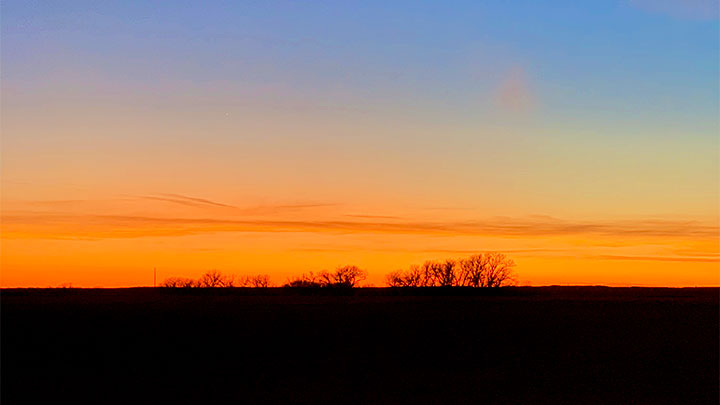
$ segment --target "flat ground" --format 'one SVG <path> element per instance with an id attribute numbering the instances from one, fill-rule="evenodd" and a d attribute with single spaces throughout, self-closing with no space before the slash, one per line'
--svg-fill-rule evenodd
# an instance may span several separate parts
<path id="1" fill-rule="evenodd" d="M 2 290 L 1 383 L 3 404 L 70 401 L 100 403 L 170 402 L 381 403 L 719 403 L 719 289 L 669 289 L 578 287 L 525 288 L 494 291 L 361 289 L 356 291 L 315 293 L 282 289 L 202 289 Z"/>

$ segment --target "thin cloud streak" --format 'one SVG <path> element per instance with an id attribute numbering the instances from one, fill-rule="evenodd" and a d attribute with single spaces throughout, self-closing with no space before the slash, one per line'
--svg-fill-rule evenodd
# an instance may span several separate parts
<path id="1" fill-rule="evenodd" d="M 237 206 L 222 203 L 202 198 L 187 196 L 179 194 L 167 193 L 160 193 L 156 195 L 139 196 L 143 199 L 167 202 L 188 206 L 203 208 L 212 207 L 235 209 L 234 213 L 252 215 L 272 214 L 287 211 L 302 209 L 327 207 L 332 206 L 336 206 L 339 204 L 331 203 L 308 203 L 286 204 L 275 204 L 258 206 L 246 208 L 241 208 Z"/>
<path id="2" fill-rule="evenodd" d="M 140 198 L 151 200 L 169 202 L 187 206 L 200 207 L 205 207 L 209 206 L 227 208 L 238 208 L 231 205 L 225 204 L 202 198 L 186 196 L 185 195 L 168 193 L 160 193 L 160 194 L 148 196 L 140 196 Z"/>
<path id="3" fill-rule="evenodd" d="M 357 214 L 347 214 L 343 216 L 357 218 L 378 219 L 400 219 L 400 217 L 395 216 L 377 215 Z"/>
<path id="4" fill-rule="evenodd" d="M 249 220 L 106 215 L 19 215 L 5 214 L 3 218 L 6 235 L 12 235 L 15 228 L 29 234 L 31 229 L 35 228 L 34 235 L 41 238 L 43 234 L 107 237 L 177 236 L 195 234 L 225 232 L 300 232 L 420 234 L 524 237 L 578 235 L 624 237 L 659 237 L 717 239 L 718 226 L 691 221 L 646 220 L 593 222 L 569 222 L 552 218 L 516 219 L 499 219 L 484 221 L 460 222 L 408 222 L 352 221 Z"/>
<path id="5" fill-rule="evenodd" d="M 601 259 L 618 260 L 629 260 L 652 261 L 660 261 L 683 262 L 697 262 L 716 263 L 720 263 L 720 258 L 714 257 L 678 257 L 656 256 L 634 256 L 612 255 L 601 255 L 596 257 Z"/>
<path id="6" fill-rule="evenodd" d="M 433 253 L 460 254 L 464 255 L 481 253 L 485 251 L 495 251 L 508 254 L 546 254 L 567 253 L 568 249 L 545 249 L 541 248 L 535 249 L 497 249 L 493 248 L 481 249 L 455 249 L 433 248 L 408 248 L 388 247 L 384 248 L 374 247 L 364 247 L 356 246 L 354 247 L 326 247 L 328 248 L 320 247 L 298 248 L 291 250 L 301 252 L 350 252 L 361 251 L 384 252 L 395 252 L 424 253 Z"/>
<path id="7" fill-rule="evenodd" d="M 194 202 L 209 205 L 220 207 L 232 208 L 236 208 L 235 206 L 229 205 L 202 198 L 192 197 L 179 194 L 164 193 L 160 195 L 179 200 L 191 201 Z"/>
<path id="8" fill-rule="evenodd" d="M 150 200 L 158 201 L 169 202 L 176 204 L 195 207 L 206 207 L 206 204 L 202 204 L 188 200 L 182 200 L 178 199 L 161 197 L 153 196 L 142 196 L 143 199 Z"/>

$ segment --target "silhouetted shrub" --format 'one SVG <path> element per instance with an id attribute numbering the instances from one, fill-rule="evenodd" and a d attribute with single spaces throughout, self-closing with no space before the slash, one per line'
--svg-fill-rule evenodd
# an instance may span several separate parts
<path id="1" fill-rule="evenodd" d="M 334 272 L 324 271 L 316 275 L 311 272 L 307 274 L 302 274 L 299 278 L 291 279 L 283 286 L 288 287 L 301 287 L 308 288 L 327 287 L 350 288 L 356 287 L 362 281 L 366 279 L 367 275 L 366 271 L 356 266 L 345 266 L 337 268 Z"/>
<path id="2" fill-rule="evenodd" d="M 271 286 L 270 275 L 256 275 L 252 276 L 245 277 L 242 281 L 241 286 L 246 287 L 262 288 L 266 288 Z"/>
<path id="3" fill-rule="evenodd" d="M 191 278 L 174 277 L 168 278 L 161 283 L 161 287 L 180 288 L 186 288 L 197 287 L 202 288 L 225 287 L 234 287 L 237 283 L 235 277 L 231 275 L 227 276 L 216 270 L 211 270 L 206 273 L 197 280 L 189 279 Z"/>
<path id="4" fill-rule="evenodd" d="M 197 281 L 187 278 L 176 277 L 172 277 L 165 280 L 161 283 L 161 287 L 182 288 L 198 287 Z"/>
<path id="5" fill-rule="evenodd" d="M 312 271 L 307 274 L 303 274 L 298 277 L 292 279 L 288 279 L 287 283 L 283 285 L 283 287 L 306 288 L 318 288 L 323 286 L 323 283 L 319 279 Z"/>

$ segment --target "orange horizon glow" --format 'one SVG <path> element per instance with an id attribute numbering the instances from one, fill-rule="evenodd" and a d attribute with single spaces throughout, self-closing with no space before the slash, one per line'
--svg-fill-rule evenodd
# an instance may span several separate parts
<path id="1" fill-rule="evenodd" d="M 484 251 L 502 251 L 517 263 L 518 285 L 597 285 L 620 286 L 720 286 L 717 225 L 710 221 L 652 219 L 596 220 L 564 220 L 548 216 L 497 217 L 478 220 L 475 212 L 442 207 L 389 209 L 381 212 L 339 203 L 290 203 L 241 206 L 218 200 L 169 193 L 145 196 L 125 196 L 110 200 L 60 200 L 4 202 L 2 220 L 2 287 L 56 287 L 69 284 L 75 287 L 115 287 L 152 286 L 153 269 L 157 269 L 158 283 L 171 276 L 196 278 L 211 268 L 235 276 L 268 274 L 276 286 L 301 273 L 331 269 L 350 263 L 366 269 L 370 275 L 363 285 L 384 286 L 386 273 L 428 260 L 457 258 Z"/>

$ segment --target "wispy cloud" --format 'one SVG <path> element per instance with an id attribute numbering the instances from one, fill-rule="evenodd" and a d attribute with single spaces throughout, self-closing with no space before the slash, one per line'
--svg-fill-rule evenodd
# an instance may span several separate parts
<path id="1" fill-rule="evenodd" d="M 171 193 L 157 193 L 159 194 L 139 196 L 143 199 L 166 202 L 188 206 L 204 208 L 220 208 L 233 209 L 232 213 L 246 215 L 269 215 L 289 211 L 336 206 L 336 203 L 302 203 L 280 204 L 272 204 L 243 207 L 222 203 L 208 199 Z"/>
<path id="2" fill-rule="evenodd" d="M 184 205 L 193 206 L 209 206 L 229 208 L 237 208 L 234 206 L 225 204 L 202 198 L 187 196 L 179 194 L 165 193 L 160 193 L 162 194 L 141 197 L 145 199 L 163 201 Z"/>
<path id="3" fill-rule="evenodd" d="M 569 253 L 567 249 L 548 249 L 544 248 L 524 249 L 500 249 L 489 247 L 482 249 L 456 249 L 438 248 L 430 246 L 422 247 L 410 247 L 412 248 L 391 246 L 384 247 L 372 246 L 347 246 L 339 247 L 329 246 L 327 247 L 320 246 L 316 247 L 309 247 L 292 249 L 295 251 L 308 252 L 350 252 L 363 251 L 386 252 L 399 252 L 397 251 L 416 253 L 416 252 L 429 253 L 439 253 L 448 254 L 467 255 L 480 253 L 484 251 L 496 251 L 508 254 L 518 254 L 523 255 L 528 254 L 532 255 L 565 254 Z"/>
<path id="4" fill-rule="evenodd" d="M 360 218 L 375 219 L 399 219 L 399 217 L 395 216 L 379 215 L 359 214 L 345 214 L 346 217 Z"/>
<path id="5" fill-rule="evenodd" d="M 182 205 L 194 207 L 207 207 L 207 205 L 191 201 L 179 199 L 170 198 L 157 196 L 142 196 L 141 198 L 148 200 L 167 202 Z"/>
<path id="6" fill-rule="evenodd" d="M 681 256 L 659 256 L 615 255 L 610 254 L 600 255 L 585 254 L 582 250 L 576 250 L 571 248 L 561 249 L 548 249 L 544 248 L 526 249 L 495 249 L 491 248 L 486 250 L 493 251 L 522 256 L 564 258 L 572 257 L 588 259 L 632 261 L 689 262 L 714 263 L 720 263 L 720 257 L 714 256 L 710 253 L 704 253 L 693 257 Z M 440 249 L 431 247 L 421 248 L 375 247 L 351 246 L 345 247 L 320 247 L 298 248 L 292 250 L 304 252 L 345 252 L 364 251 L 395 252 L 399 251 L 408 252 L 438 253 L 456 255 L 467 255 L 480 253 L 483 250 L 473 249 Z"/>
<path id="7" fill-rule="evenodd" d="M 713 262 L 720 263 L 720 258 L 716 257 L 678 257 L 656 256 L 635 256 L 613 255 L 601 255 L 597 257 L 601 259 L 620 260 L 630 260 L 653 261 L 660 261 L 683 262 L 707 262 L 711 263 Z"/>
<path id="8" fill-rule="evenodd" d="M 110 238 L 184 235 L 223 232 L 311 232 L 416 234 L 497 236 L 504 237 L 532 237 L 574 235 L 603 236 L 619 238 L 634 237 L 656 237 L 718 239 L 718 225 L 691 221 L 653 220 L 636 220 L 595 222 L 567 221 L 549 217 L 513 218 L 500 218 L 482 221 L 450 222 L 397 221 L 391 222 L 382 221 L 302 220 L 248 220 L 213 218 L 197 218 L 103 215 L 54 215 L 40 214 L 34 215 L 5 213 L 3 220 L 5 235 L 12 235 L 17 231 L 32 232 L 37 238 L 45 234 L 104 237 Z"/>

